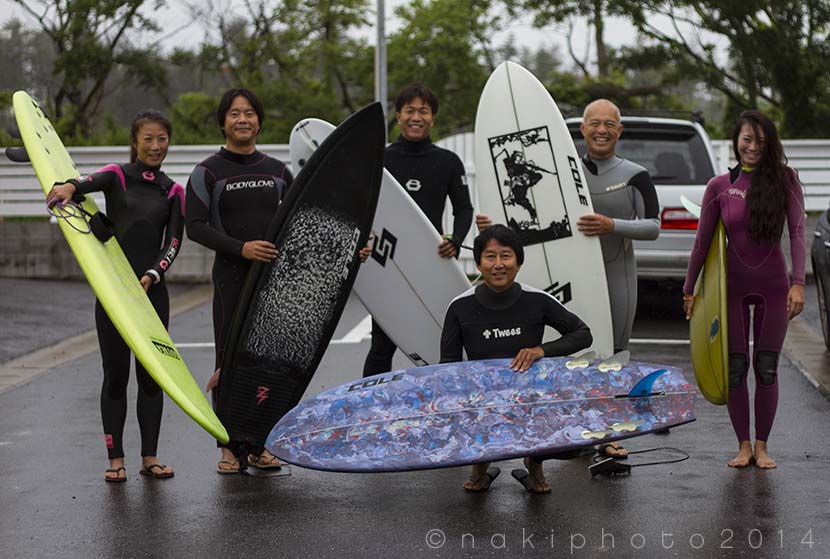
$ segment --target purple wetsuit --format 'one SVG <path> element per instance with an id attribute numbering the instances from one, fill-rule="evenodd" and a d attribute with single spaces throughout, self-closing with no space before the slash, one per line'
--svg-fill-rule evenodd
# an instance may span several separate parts
<path id="1" fill-rule="evenodd" d="M 750 217 L 746 199 L 754 171 L 746 171 L 737 167 L 730 172 L 713 178 L 708 184 L 703 198 L 701 216 L 684 286 L 684 294 L 692 294 L 696 280 L 706 257 L 718 220 L 723 220 L 727 236 L 727 289 L 729 368 L 729 389 L 728 412 L 739 441 L 749 441 L 749 400 L 746 376 L 749 351 L 750 306 L 754 306 L 753 321 L 754 350 L 752 360 L 756 380 L 755 403 L 756 440 L 767 441 L 775 415 L 778 400 L 777 365 L 788 324 L 787 298 L 791 284 L 805 284 L 805 220 L 803 191 L 794 171 L 788 169 L 785 187 L 788 192 L 786 214 L 791 243 L 792 279 L 787 276 L 787 267 L 780 241 L 755 241 L 750 236 Z"/>

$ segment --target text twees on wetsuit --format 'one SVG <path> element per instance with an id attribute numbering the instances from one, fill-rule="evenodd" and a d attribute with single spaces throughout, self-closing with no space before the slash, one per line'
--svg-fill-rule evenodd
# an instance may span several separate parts
<path id="1" fill-rule="evenodd" d="M 109 164 L 82 180 L 72 178 L 68 181 L 76 186 L 75 198 L 92 192 L 102 191 L 105 197 L 107 213 L 114 225 L 115 236 L 137 276 L 148 275 L 157 283 L 162 279 L 181 249 L 184 221 L 184 189 L 156 167 L 148 167 L 139 161 L 124 165 Z"/>
<path id="2" fill-rule="evenodd" d="M 441 341 L 441 363 L 462 361 L 462 349 L 466 351 L 468 358 L 472 360 L 495 358 L 512 358 L 523 348 L 541 346 L 546 357 L 568 355 L 590 346 L 593 340 L 588 326 L 549 294 L 514 282 L 513 287 L 502 293 L 496 293 L 484 285 L 474 287 L 454 299 L 447 310 Z M 545 326 L 551 326 L 563 336 L 559 339 L 542 344 Z"/>

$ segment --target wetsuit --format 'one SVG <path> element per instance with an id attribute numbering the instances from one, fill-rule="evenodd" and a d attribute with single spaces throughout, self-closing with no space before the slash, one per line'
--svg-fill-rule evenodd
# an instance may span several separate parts
<path id="1" fill-rule="evenodd" d="M 464 238 L 472 225 L 473 211 L 464 166 L 459 157 L 452 152 L 434 145 L 429 137 L 417 142 L 408 140 L 401 136 L 385 149 L 384 166 L 406 190 L 439 233 L 443 234 L 442 220 L 447 196 L 450 200 L 454 215 L 452 236 L 449 240 L 455 245 L 457 257 Z M 369 376 L 391 370 L 396 345 L 373 319 L 371 346 L 364 365 L 364 376 Z"/>
<path id="2" fill-rule="evenodd" d="M 767 441 L 775 416 L 778 398 L 777 365 L 788 324 L 787 299 L 791 284 L 805 285 L 805 220 L 803 191 L 794 172 L 788 169 L 785 187 L 788 193 L 786 215 L 791 245 L 792 279 L 788 277 L 786 263 L 780 241 L 755 241 L 751 239 L 749 229 L 750 218 L 746 198 L 754 172 L 737 168 L 710 180 L 705 191 L 695 244 L 690 259 L 684 289 L 684 294 L 693 294 L 695 283 L 705 260 L 718 220 L 723 220 L 728 240 L 726 252 L 727 268 L 727 310 L 729 361 L 728 412 L 739 441 L 749 441 L 749 398 L 746 378 L 749 365 L 750 306 L 754 306 L 753 319 L 753 337 L 754 343 L 752 361 L 756 379 L 755 406 L 756 440 Z"/>
<path id="3" fill-rule="evenodd" d="M 586 154 L 582 159 L 594 212 L 612 218 L 614 222 L 614 232 L 600 237 L 611 308 L 615 352 L 628 349 L 637 303 L 637 270 L 632 240 L 655 240 L 660 232 L 659 205 L 655 187 L 650 175 L 644 167 L 615 155 L 607 159 L 593 160 Z"/>
<path id="4" fill-rule="evenodd" d="M 155 167 L 151 168 L 138 161 L 127 165 L 107 165 L 84 179 L 72 179 L 68 181 L 76 186 L 75 199 L 94 191 L 104 191 L 107 214 L 113 223 L 115 236 L 137 277 L 150 276 L 155 282 L 146 293 L 166 328 L 169 318 L 169 299 L 163 275 L 180 251 L 184 222 L 184 189 Z M 130 350 L 110 320 L 100 303 L 96 300 L 95 317 L 104 375 L 101 397 L 101 410 L 106 443 L 110 460 L 124 457 L 122 441 L 127 408 L 126 395 L 130 369 Z M 137 403 L 137 410 L 142 442 L 141 456 L 156 456 L 163 406 L 163 393 L 136 358 L 136 375 L 139 387 Z"/>
<path id="5" fill-rule="evenodd" d="M 590 346 L 593 340 L 588 326 L 550 294 L 515 282 L 509 289 L 501 293 L 494 292 L 484 284 L 473 287 L 454 299 L 449 306 L 445 318 L 441 341 L 441 363 L 463 361 L 462 348 L 470 360 L 497 358 L 513 358 L 521 349 L 541 346 L 546 357 L 568 355 Z M 562 335 L 559 339 L 541 344 L 546 326 L 552 326 Z"/>
<path id="6" fill-rule="evenodd" d="M 212 274 L 214 285 L 213 316 L 215 347 L 215 368 L 220 367 L 231 322 L 246 278 L 252 262 L 242 257 L 242 249 L 245 242 L 263 239 L 268 226 L 293 178 L 290 172 L 283 163 L 258 151 L 247 155 L 238 154 L 222 148 L 218 152 L 200 163 L 193 171 L 187 185 L 186 224 L 188 237 L 216 252 Z"/>

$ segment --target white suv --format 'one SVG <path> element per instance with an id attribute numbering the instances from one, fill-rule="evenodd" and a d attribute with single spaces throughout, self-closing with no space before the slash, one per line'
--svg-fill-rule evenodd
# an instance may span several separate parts
<path id="1" fill-rule="evenodd" d="M 698 220 L 681 206 L 680 196 L 684 195 L 693 202 L 700 204 L 707 183 L 718 171 L 710 139 L 701 124 L 688 120 L 622 116 L 624 129 L 616 149 L 618 155 L 641 165 L 649 171 L 656 186 L 660 208 L 661 226 L 660 236 L 654 241 L 634 241 L 638 276 L 659 279 L 685 277 L 689 256 L 693 246 Z M 585 143 L 579 129 L 581 118 L 571 118 L 566 121 L 580 155 L 585 154 Z"/>

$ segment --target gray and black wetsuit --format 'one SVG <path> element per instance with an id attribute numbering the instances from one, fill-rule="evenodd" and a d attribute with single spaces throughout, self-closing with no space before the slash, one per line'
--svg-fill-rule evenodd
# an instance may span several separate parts
<path id="1" fill-rule="evenodd" d="M 644 167 L 615 155 L 605 160 L 593 160 L 587 154 L 582 158 L 594 211 L 614 220 L 614 232 L 600 237 L 611 308 L 615 352 L 628 348 L 637 305 L 637 271 L 632 240 L 655 240 L 660 234 L 659 204 L 655 187 L 650 175 Z"/>

